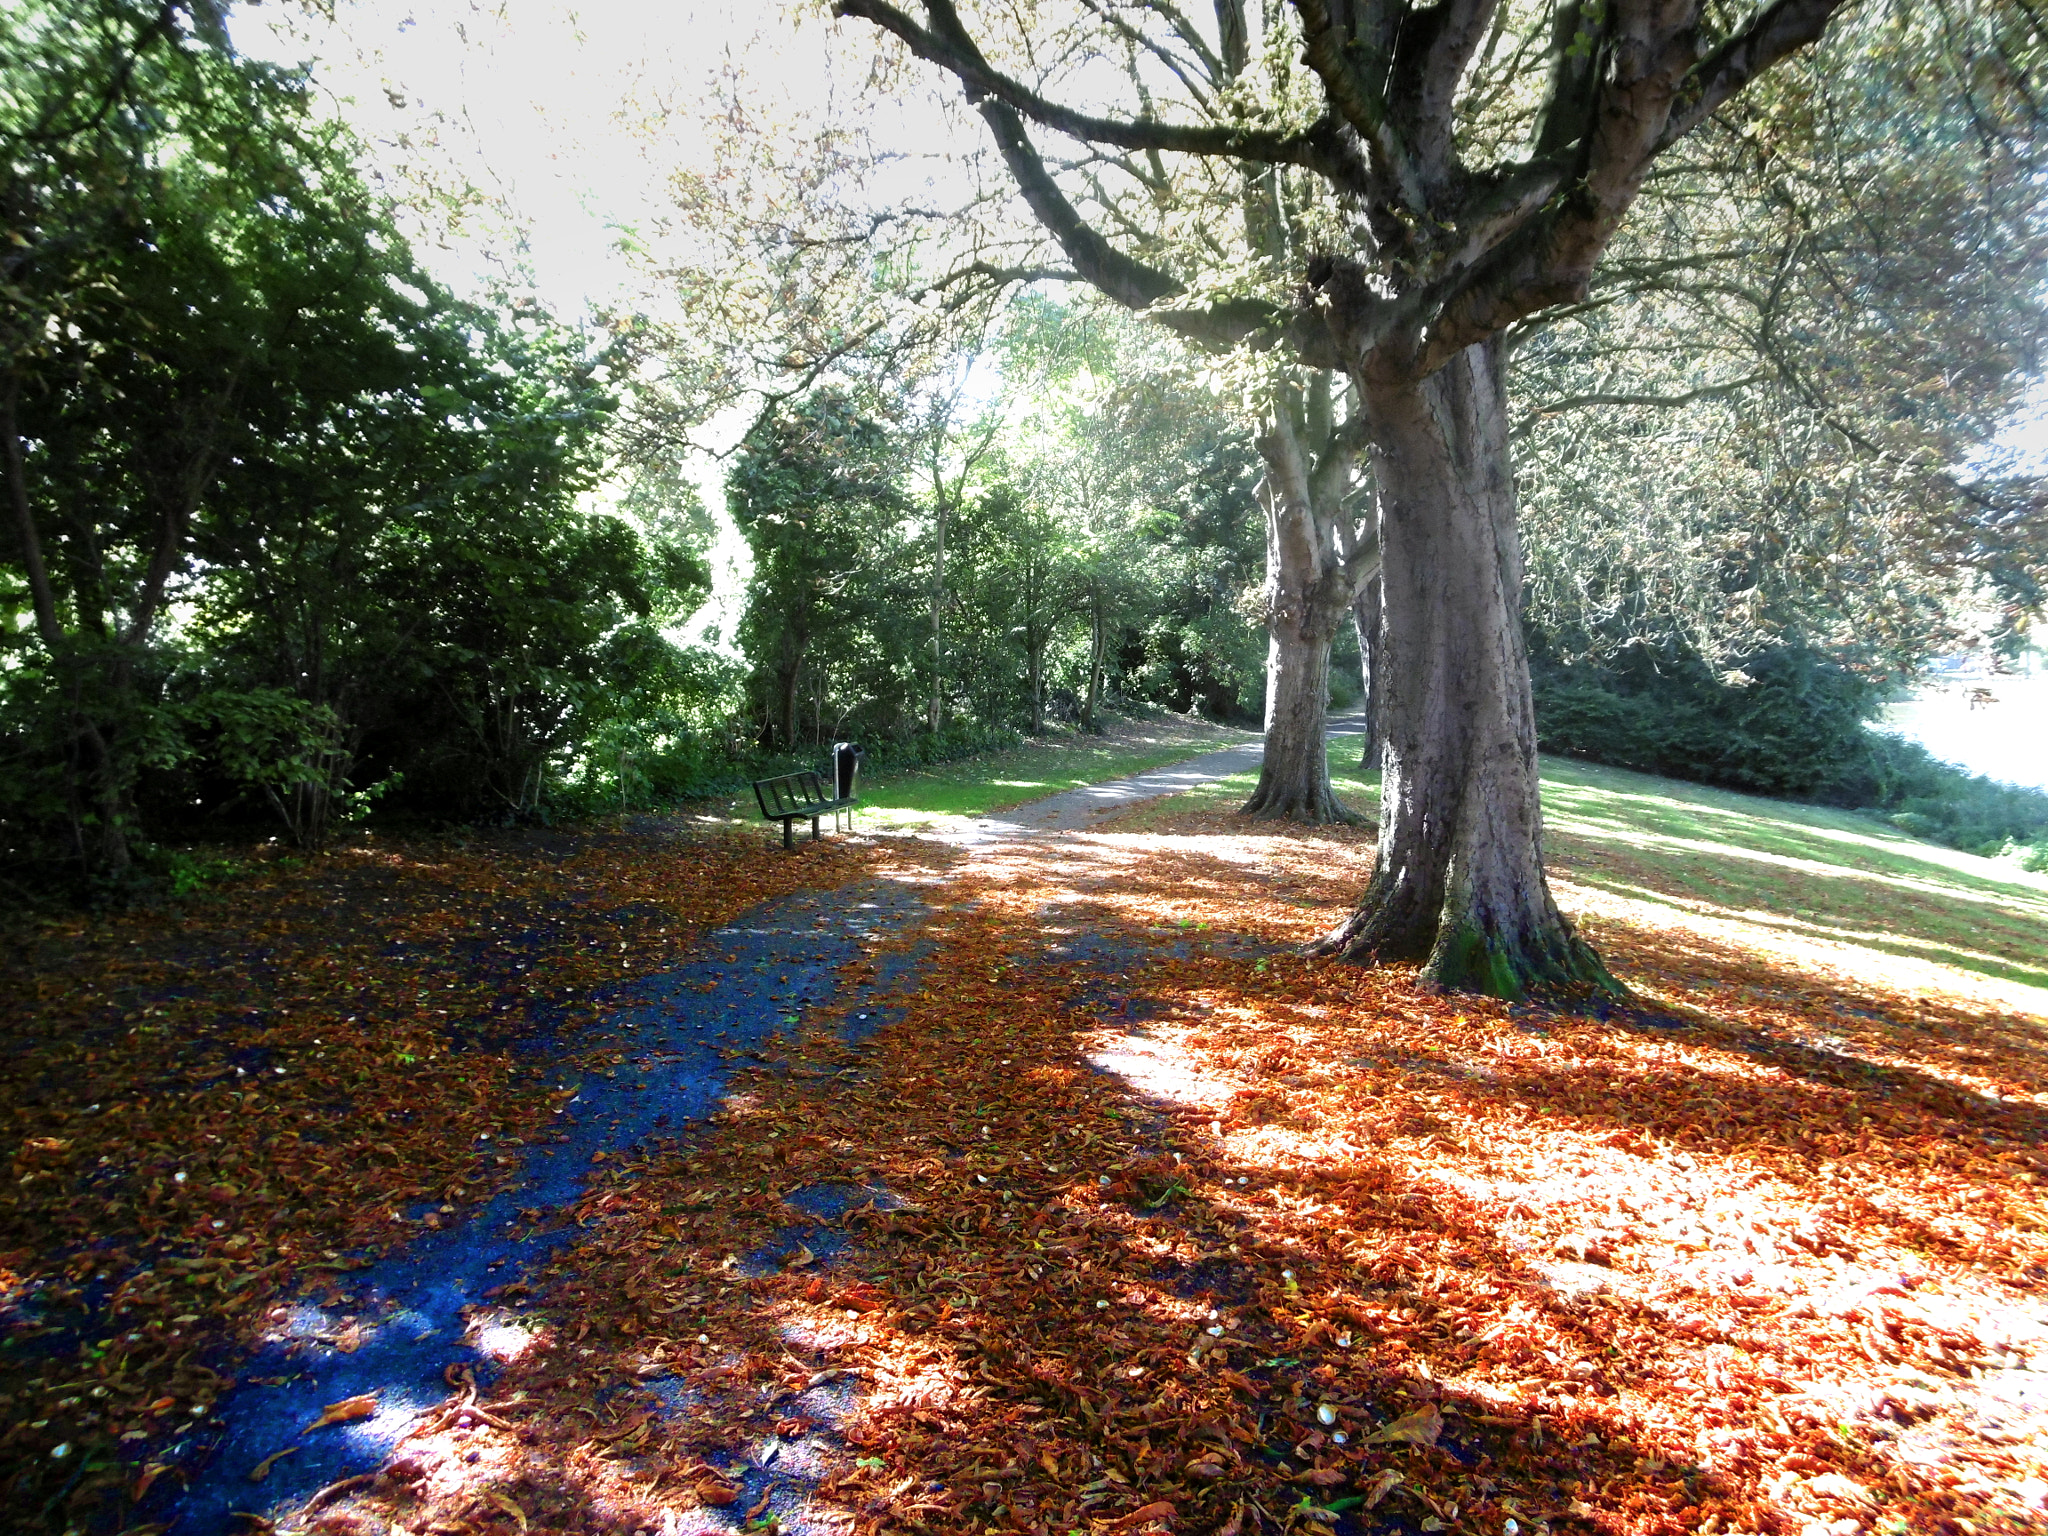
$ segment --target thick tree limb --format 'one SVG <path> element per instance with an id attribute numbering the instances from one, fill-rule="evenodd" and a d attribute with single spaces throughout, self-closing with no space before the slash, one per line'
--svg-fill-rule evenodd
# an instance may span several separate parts
<path id="1" fill-rule="evenodd" d="M 1655 147 L 1660 150 L 1689 133 L 1765 69 L 1819 40 L 1833 16 L 1846 4 L 1846 0 L 1776 0 L 1691 71 L 1680 103 L 1673 111 Z"/>
<path id="2" fill-rule="evenodd" d="M 1027 205 L 1073 264 L 1076 273 L 1119 304 L 1147 315 L 1183 336 L 1206 345 L 1224 347 L 1262 339 L 1269 345 L 1285 336 L 1305 359 L 1321 359 L 1317 366 L 1337 366 L 1327 338 L 1297 313 L 1253 298 L 1182 308 L 1170 303 L 1186 292 L 1179 280 L 1120 251 L 1083 219 L 1052 178 L 1017 113 L 1001 102 L 986 99 L 978 106 Z"/>
<path id="3" fill-rule="evenodd" d="M 1321 0 L 1294 0 L 1303 31 L 1303 58 L 1321 81 L 1330 102 L 1371 147 L 1374 164 L 1384 185 L 1378 189 L 1380 197 L 1392 199 L 1405 209 L 1417 212 L 1428 205 L 1416 158 L 1396 127 L 1381 91 L 1355 52 L 1361 43 L 1350 27 L 1340 24 L 1335 8 Z"/>
<path id="4" fill-rule="evenodd" d="M 1499 11 L 1499 0 L 1443 0 L 1419 10 L 1400 0 L 1291 0 L 1301 24 L 1304 60 L 1322 83 L 1329 111 L 1299 132 L 1092 115 L 1052 101 L 988 63 L 950 0 L 923 0 L 924 25 L 889 0 L 835 0 L 835 13 L 872 22 L 959 79 L 989 125 L 1025 201 L 1086 282 L 1204 345 L 1287 342 L 1307 365 L 1355 367 L 1376 350 L 1383 365 L 1427 375 L 1459 352 L 1541 311 L 1584 301 L 1593 272 L 1659 154 L 1772 64 L 1817 40 L 1843 0 L 1773 0 L 1723 44 L 1702 56 L 1698 0 L 1565 0 L 1555 15 L 1547 90 L 1531 160 L 1474 177 L 1456 167 L 1452 131 L 1456 90 Z M 1408 268 L 1406 282 L 1343 256 L 1312 262 L 1308 276 L 1317 301 L 1292 312 L 1265 300 L 1180 308 L 1184 282 L 1115 246 L 1077 211 L 1028 137 L 1027 120 L 1094 145 L 1302 167 L 1364 202 L 1377 239 Z M 1244 44 L 1222 25 L 1224 59 L 1204 47 L 1196 56 L 1226 71 Z M 1186 37 L 1186 17 L 1161 0 L 1150 7 Z M 1137 47 L 1144 34 L 1090 0 Z M 1223 23 L 1239 13 L 1231 0 L 1217 8 Z"/>
<path id="5" fill-rule="evenodd" d="M 1580 0 L 1564 0 L 1555 13 L 1547 61 L 1547 82 L 1537 117 L 1533 148 L 1536 157 L 1556 156 L 1584 142 L 1593 110 L 1601 49 L 1601 25 L 1588 17 Z"/>
<path id="6" fill-rule="evenodd" d="M 1395 80 L 1408 82 L 1398 98 L 1416 125 L 1410 138 L 1422 177 L 1433 186 L 1444 185 L 1453 167 L 1457 90 L 1474 53 L 1485 40 L 1501 0 L 1443 0 L 1422 12 L 1411 12 L 1395 50 Z"/>
<path id="7" fill-rule="evenodd" d="M 1328 175 L 1331 163 L 1327 135 L 1316 128 L 1290 133 L 1227 125 L 1176 124 L 1155 120 L 1098 117 L 1050 101 L 993 67 L 980 53 L 949 0 L 925 0 L 931 27 L 924 27 L 886 0 L 835 0 L 834 15 L 864 19 L 899 37 L 916 55 L 955 74 L 978 106 L 992 99 L 1021 116 L 1082 141 L 1132 149 L 1224 157 L 1300 165 Z"/>
<path id="8" fill-rule="evenodd" d="M 999 99 L 983 99 L 978 107 L 1026 204 L 1059 245 L 1081 275 L 1115 301 L 1136 311 L 1184 292 L 1183 285 L 1172 276 L 1123 253 L 1089 225 L 1057 185 L 1028 136 L 1018 111 Z"/>
<path id="9" fill-rule="evenodd" d="M 1695 13 L 1680 0 L 1615 0 L 1606 11 L 1605 63 L 1583 87 L 1595 93 L 1580 150 L 1583 169 L 1571 195 L 1548 203 L 1541 218 L 1528 221 L 1462 284 L 1448 294 L 1416 359 L 1420 372 L 1431 372 L 1458 352 L 1539 311 L 1584 300 L 1595 267 L 1658 154 L 1769 66 L 1817 40 L 1844 0 L 1776 0 L 1705 61 L 1696 63 Z M 1570 75 L 1568 68 L 1553 77 L 1553 91 Z M 1567 53 L 1587 40 L 1576 34 Z"/>

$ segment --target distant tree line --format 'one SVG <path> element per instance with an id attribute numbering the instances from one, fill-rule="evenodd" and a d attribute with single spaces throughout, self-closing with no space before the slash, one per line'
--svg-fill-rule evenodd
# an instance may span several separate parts
<path id="1" fill-rule="evenodd" d="M 1010 309 L 1002 335 L 978 361 L 996 387 L 972 409 L 931 410 L 931 395 L 813 394 L 767 412 L 743 446 L 727 485 L 729 505 L 754 557 L 741 640 L 755 740 L 764 750 L 807 751 L 848 733 L 913 756 L 955 751 L 994 732 L 1097 727 L 1108 709 L 1144 705 L 1256 723 L 1264 656 L 1245 606 L 1262 564 L 1253 464 L 1221 407 L 1171 368 L 1137 326 L 1027 298 Z"/>

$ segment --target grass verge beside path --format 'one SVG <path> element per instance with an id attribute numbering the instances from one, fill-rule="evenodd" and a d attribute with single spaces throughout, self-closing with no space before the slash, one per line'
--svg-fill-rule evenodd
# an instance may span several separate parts
<path id="1" fill-rule="evenodd" d="M 1661 927 L 1710 931 L 1790 957 L 1886 979 L 1900 986 L 1949 985 L 1939 972 L 1962 971 L 1984 979 L 1969 989 L 1982 1001 L 2048 1018 L 2048 876 L 1917 839 L 1849 811 L 1767 799 L 1567 759 L 1545 758 L 1542 767 L 1547 857 L 1562 905 L 1597 922 L 1625 912 Z M 1249 794 L 1257 775 L 1243 773 L 1139 809 L 1113 823 L 1115 831 L 1152 831 L 1193 813 L 1228 813 Z M 1369 815 L 1378 813 L 1378 777 L 1359 774 L 1355 741 L 1339 737 L 1330 747 L 1331 776 L 1338 798 Z"/>
<path id="2" fill-rule="evenodd" d="M 1158 720 L 1121 722 L 1101 736 L 1073 736 L 1026 743 L 1014 749 L 927 768 L 880 773 L 862 783 L 861 825 L 869 830 L 916 831 L 938 827 L 950 819 L 987 815 L 1070 789 L 1110 781 L 1257 739 L 1256 733 L 1168 715 Z"/>

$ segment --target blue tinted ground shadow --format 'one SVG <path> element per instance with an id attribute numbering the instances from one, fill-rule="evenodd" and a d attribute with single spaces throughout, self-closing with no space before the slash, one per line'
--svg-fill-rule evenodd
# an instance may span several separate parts
<path id="1" fill-rule="evenodd" d="M 845 1449 L 841 1431 L 859 1403 L 853 1377 L 827 1367 L 815 1373 L 806 1388 L 772 1401 L 784 1429 L 766 1433 L 739 1455 L 711 1454 L 739 1494 L 729 1507 L 700 1509 L 693 1518 L 698 1524 L 738 1530 L 751 1510 L 777 1516 L 785 1528 L 804 1533 L 815 1528 L 805 1509 L 812 1490 L 831 1473 L 834 1458 Z M 784 1203 L 807 1214 L 812 1220 L 779 1228 L 770 1240 L 741 1258 L 736 1271 L 744 1277 L 776 1273 L 801 1247 L 808 1248 L 817 1271 L 827 1271 L 858 1256 L 859 1246 L 837 1225 L 846 1212 L 869 1203 L 882 1211 L 902 1208 L 902 1200 L 882 1186 L 847 1181 L 811 1185 L 784 1195 Z M 624 1388 L 641 1406 L 652 1407 L 671 1428 L 680 1432 L 706 1403 L 701 1396 L 675 1377 L 665 1376 Z"/>
<path id="2" fill-rule="evenodd" d="M 813 1262 L 827 1266 L 847 1255 L 853 1246 L 847 1232 L 837 1224 L 847 1211 L 869 1204 L 882 1211 L 901 1209 L 903 1201 L 883 1186 L 848 1182 L 811 1185 L 783 1196 L 784 1203 L 812 1217 L 812 1224 L 785 1226 L 767 1242 L 741 1259 L 737 1272 L 746 1277 L 760 1277 L 777 1272 L 803 1248 L 810 1250 Z"/>
<path id="3" fill-rule="evenodd" d="M 550 1138 L 522 1148 L 523 1166 L 510 1186 L 453 1228 L 423 1231 L 399 1249 L 338 1277 L 319 1301 L 300 1300 L 250 1356 L 214 1362 L 240 1382 L 213 1405 L 213 1412 L 153 1455 L 172 1465 L 135 1517 L 167 1523 L 172 1536 L 211 1536 L 237 1528 L 236 1512 L 274 1512 L 339 1479 L 376 1469 L 423 1414 L 450 1395 L 446 1372 L 466 1366 L 487 1385 L 492 1362 L 466 1341 L 464 1311 L 530 1275 L 577 1234 L 565 1218 L 584 1190 L 594 1157 L 683 1132 L 718 1107 L 735 1054 L 764 1059 L 772 1036 L 795 1031 L 811 1005 L 850 1005 L 838 1032 L 848 1043 L 863 1038 L 894 1016 L 881 999 L 904 988 L 925 958 L 921 949 L 875 955 L 872 978 L 848 991 L 836 973 L 866 953 L 862 940 L 899 932 L 930 911 L 914 890 L 878 883 L 830 893 L 807 893 L 759 908 L 706 937 L 696 960 L 616 990 L 607 1016 L 577 1039 L 578 1052 L 624 1052 L 620 1066 L 585 1074 L 563 1058 L 560 1083 L 577 1091 L 556 1115 Z M 326 1404 L 374 1392 L 379 1407 L 370 1418 L 304 1433 Z M 562 1058 L 561 1042 L 545 1033 L 524 1048 Z M 261 1484 L 249 1475 L 266 1458 L 288 1449 Z M 828 1397 L 811 1417 L 832 1422 Z M 873 1197 L 847 1188 L 847 1206 Z M 839 1193 L 827 1185 L 818 1215 Z"/>

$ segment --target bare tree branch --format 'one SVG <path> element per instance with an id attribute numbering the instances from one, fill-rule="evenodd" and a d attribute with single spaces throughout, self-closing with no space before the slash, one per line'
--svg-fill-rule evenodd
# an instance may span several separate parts
<path id="1" fill-rule="evenodd" d="M 1049 100 L 991 66 L 967 33 L 950 0 L 924 0 L 930 27 L 922 26 L 886 0 L 835 0 L 834 15 L 867 20 L 898 37 L 918 56 L 953 73 L 966 88 L 970 101 L 979 106 L 992 100 L 1033 121 L 1080 140 L 1134 150 L 1157 151 L 1300 165 L 1332 178 L 1351 181 L 1357 168 L 1347 163 L 1327 118 L 1300 132 L 1281 133 L 1249 126 L 1178 124 L 1148 119 L 1105 118 L 1087 114 Z"/>
<path id="2" fill-rule="evenodd" d="M 1510 438 L 1521 439 L 1543 419 L 1572 410 L 1596 406 L 1623 407 L 1678 408 L 1708 399 L 1724 397 L 1767 380 L 1772 375 L 1759 370 L 1744 377 L 1669 395 L 1610 392 L 1593 392 L 1551 400 L 1530 410 L 1512 430 Z"/>

